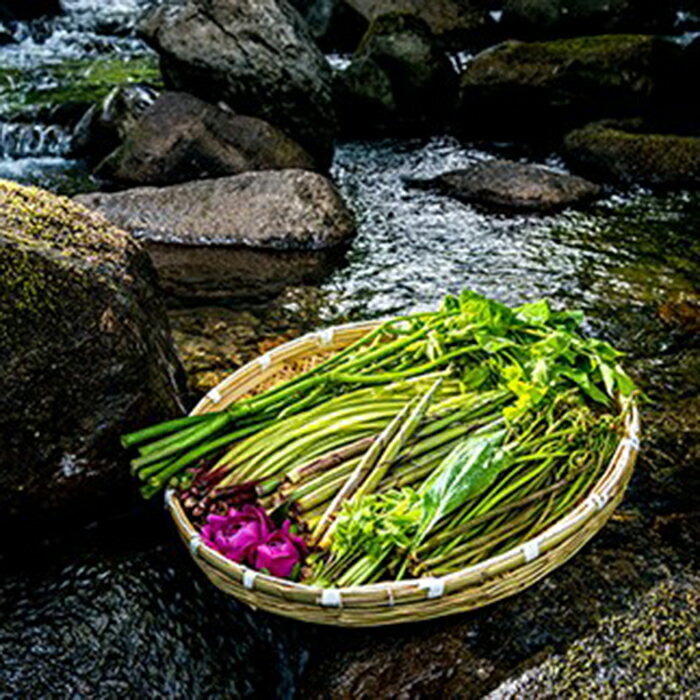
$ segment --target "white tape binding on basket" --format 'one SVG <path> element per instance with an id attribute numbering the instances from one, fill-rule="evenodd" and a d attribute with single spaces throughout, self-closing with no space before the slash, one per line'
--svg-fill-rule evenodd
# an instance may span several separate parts
<path id="1" fill-rule="evenodd" d="M 167 509 L 173 509 L 175 504 L 175 493 L 174 489 L 167 489 L 165 493 L 165 505 Z"/>
<path id="2" fill-rule="evenodd" d="M 272 358 L 268 352 L 258 358 L 258 363 L 261 369 L 264 370 L 268 369 L 272 363 Z"/>
<path id="3" fill-rule="evenodd" d="M 540 544 L 538 540 L 532 540 L 523 544 L 521 548 L 525 559 L 525 562 L 528 563 L 536 559 L 540 554 Z"/>
<path id="4" fill-rule="evenodd" d="M 334 332 L 334 327 L 329 327 L 318 332 L 317 335 L 319 342 L 323 347 L 329 345 L 333 342 Z"/>
<path id="5" fill-rule="evenodd" d="M 325 607 L 341 607 L 342 602 L 340 590 L 336 589 L 323 589 L 321 593 L 321 605 Z"/>
<path id="6" fill-rule="evenodd" d="M 242 581 L 244 588 L 249 590 L 253 590 L 256 577 L 257 577 L 257 572 L 249 569 L 244 569 Z"/>
<path id="7" fill-rule="evenodd" d="M 444 593 L 445 587 L 444 579 L 432 578 L 425 578 L 419 581 L 418 588 L 427 591 L 427 598 L 432 599 L 441 597 Z"/>
<path id="8" fill-rule="evenodd" d="M 222 398 L 222 396 L 218 387 L 214 387 L 207 393 L 206 398 L 213 403 L 216 404 L 220 402 Z"/>
<path id="9" fill-rule="evenodd" d="M 590 496 L 588 500 L 592 507 L 596 510 L 600 510 L 605 507 L 609 499 L 609 493 L 595 493 Z"/>
<path id="10" fill-rule="evenodd" d="M 198 535 L 193 535 L 189 542 L 189 548 L 191 553 L 193 557 L 197 555 L 202 545 L 202 538 Z"/>

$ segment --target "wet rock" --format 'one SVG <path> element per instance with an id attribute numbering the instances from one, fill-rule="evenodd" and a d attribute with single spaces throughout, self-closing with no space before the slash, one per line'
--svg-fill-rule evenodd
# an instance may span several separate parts
<path id="1" fill-rule="evenodd" d="M 696 187 L 700 185 L 700 138 L 696 137 L 657 133 L 647 133 L 643 122 L 634 120 L 625 122 L 606 121 L 595 123 L 573 131 L 566 136 L 564 143 L 564 153 L 567 160 L 574 168 L 602 179 L 629 184 L 634 183 L 665 187 L 690 186 Z"/>
<path id="2" fill-rule="evenodd" d="M 261 119 L 233 114 L 185 93 L 165 93 L 146 112 L 129 132 L 121 146 L 98 165 L 94 173 L 100 179 L 125 185 L 164 185 L 206 178 L 220 177 L 255 170 L 271 170 L 295 168 L 313 170 L 317 165 L 306 151 L 276 128 Z"/>
<path id="3" fill-rule="evenodd" d="M 508 41 L 478 54 L 462 75 L 461 98 L 458 127 L 465 136 L 491 137 L 512 136 L 538 136 L 550 138 L 570 128 L 601 118 L 637 116 L 652 109 L 657 91 L 675 64 L 678 48 L 664 40 L 644 35 L 607 35 L 534 43 Z"/>
<path id="4" fill-rule="evenodd" d="M 598 185 L 579 177 L 558 173 L 544 167 L 503 160 L 492 160 L 479 163 L 469 168 L 446 173 L 428 180 L 411 180 L 408 184 L 427 189 L 433 189 L 466 202 L 493 208 L 537 212 L 549 212 L 590 202 L 600 195 L 601 190 Z"/>
<path id="5" fill-rule="evenodd" d="M 138 696 L 219 697 L 237 698 L 261 695 L 268 697 L 291 697 L 302 654 L 287 632 L 289 624 L 254 613 L 216 590 L 195 568 L 179 542 L 175 548 L 154 548 L 138 554 L 103 556 L 99 559 L 81 557 L 78 563 L 66 566 L 42 566 L 41 571 L 3 572 L 0 588 L 0 694 L 27 697 L 53 696 L 74 697 Z"/>
<path id="6" fill-rule="evenodd" d="M 697 644 L 700 637 L 700 577 L 689 575 L 664 582 L 650 591 L 628 611 L 605 619 L 593 634 L 572 644 L 564 653 L 553 656 L 516 679 L 506 682 L 487 696 L 489 700 L 501 700 L 506 698 L 579 696 L 600 697 L 624 696 L 679 697 L 693 694 L 700 683 L 700 657 L 697 652 Z"/>
<path id="7" fill-rule="evenodd" d="M 675 14 L 671 3 L 663 3 L 652 0 L 569 0 L 506 0 L 503 9 L 502 23 L 504 31 L 514 37 L 554 37 L 597 34 L 641 32 L 658 33 L 672 30 Z"/>
<path id="8" fill-rule="evenodd" d="M 259 117 L 280 128 L 326 165 L 330 162 L 335 126 L 335 117 L 332 104 L 331 71 L 326 59 L 317 47 L 298 13 L 283 0 L 246 0 L 232 4 L 219 0 L 190 0 L 179 6 L 161 6 L 148 16 L 142 27 L 145 37 L 159 53 L 165 83 L 171 89 L 188 92 L 212 103 L 225 102 L 237 113 Z"/>
<path id="9" fill-rule="evenodd" d="M 60 14 L 62 10 L 59 0 L 2 0 L 0 3 L 0 21 L 22 21 L 35 19 L 40 17 Z"/>
<path id="10" fill-rule="evenodd" d="M 160 188 L 144 187 L 111 194 L 101 193 L 79 196 L 79 201 L 100 211 L 113 222 L 147 241 L 166 291 L 179 297 L 231 298 L 273 293 L 283 286 L 316 280 L 330 269 L 355 231 L 354 219 L 332 183 L 319 174 L 300 170 L 246 172 L 233 177 L 206 180 Z"/>
<path id="11" fill-rule="evenodd" d="M 345 132 L 352 134 L 382 134 L 400 132 L 419 132 L 429 130 L 442 122 L 453 105 L 456 96 L 457 76 L 447 56 L 436 44 L 426 23 L 412 15 L 396 13 L 382 16 L 373 21 L 347 69 L 339 73 L 337 79 L 337 104 Z"/>
<path id="12" fill-rule="evenodd" d="M 77 125 L 72 138 L 71 149 L 73 155 L 85 158 L 94 163 L 98 162 L 123 143 L 140 118 L 158 98 L 158 91 L 147 84 L 130 84 L 114 88 L 101 102 L 92 106 L 85 114 Z"/>
<path id="13" fill-rule="evenodd" d="M 682 293 L 662 305 L 659 310 L 659 315 L 663 322 L 670 326 L 677 328 L 685 332 L 693 334 L 700 334 L 700 294 Z"/>
<path id="14" fill-rule="evenodd" d="M 472 40 L 491 24 L 487 9 L 487 2 L 480 0 L 431 0 L 427 2 L 420 0 L 346 0 L 348 4 L 362 14 L 369 21 L 374 20 L 382 15 L 392 13 L 403 13 L 415 16 L 427 23 L 432 33 L 444 43 L 457 48 L 463 48 L 466 41 Z"/>
<path id="15" fill-rule="evenodd" d="M 119 508 L 119 495 L 126 491 L 130 481 L 118 437 L 129 429 L 177 414 L 182 409 L 179 400 L 179 363 L 175 355 L 152 264 L 142 247 L 98 215 L 66 199 L 4 181 L 0 185 L 0 433 L 0 500 L 3 516 L 30 515 L 35 518 L 70 508 L 72 515 L 104 507 L 107 496 L 111 508 Z"/>
<path id="16" fill-rule="evenodd" d="M 368 20 L 343 0 L 292 0 L 291 4 L 298 10 L 306 22 L 312 35 L 323 51 L 328 52 L 338 51 L 343 52 L 354 52 L 368 27 Z"/>

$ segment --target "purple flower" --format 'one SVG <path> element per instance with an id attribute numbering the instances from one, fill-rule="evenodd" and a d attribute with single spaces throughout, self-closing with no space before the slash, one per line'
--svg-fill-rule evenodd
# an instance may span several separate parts
<path id="1" fill-rule="evenodd" d="M 254 555 L 253 566 L 258 570 L 267 570 L 271 575 L 286 579 L 292 575 L 297 564 L 301 564 L 307 552 L 307 547 L 303 540 L 290 531 L 291 524 L 288 520 L 283 523 L 282 528 L 271 533 L 264 543 L 257 546 Z"/>
<path id="2" fill-rule="evenodd" d="M 202 530 L 202 536 L 206 544 L 219 552 L 226 557 L 238 563 L 247 563 L 253 565 L 253 555 L 257 546 L 267 541 L 274 530 L 274 526 L 263 509 L 252 505 L 244 505 L 240 510 L 230 509 L 227 515 L 216 515 L 212 514 L 207 517 L 207 523 Z"/>

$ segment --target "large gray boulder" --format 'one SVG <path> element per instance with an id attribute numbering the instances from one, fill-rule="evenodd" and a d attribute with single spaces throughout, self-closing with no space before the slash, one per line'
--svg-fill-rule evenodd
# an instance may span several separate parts
<path id="1" fill-rule="evenodd" d="M 251 172 L 231 177 L 198 181 L 165 187 L 142 187 L 115 193 L 98 193 L 77 197 L 82 203 L 103 213 L 108 219 L 146 241 L 166 291 L 178 297 L 219 298 L 248 297 L 277 291 L 286 285 L 315 280 L 329 269 L 329 264 L 355 233 L 354 219 L 333 184 L 321 175 L 301 169 Z"/>
<path id="2" fill-rule="evenodd" d="M 424 21 L 410 14 L 392 13 L 374 20 L 355 54 L 349 67 L 337 75 L 337 87 L 338 113 L 342 116 L 344 132 L 352 134 L 387 134 L 399 132 L 424 132 L 441 124 L 453 106 L 457 91 L 457 75 L 448 57 L 438 45 Z"/>
<path id="3" fill-rule="evenodd" d="M 426 22 L 434 35 L 444 43 L 460 48 L 464 48 L 464 42 L 478 37 L 490 24 L 490 18 L 487 9 L 489 3 L 485 0 L 346 0 L 347 4 L 361 14 L 369 21 L 390 13 L 402 13 L 412 15 Z"/>
<path id="4" fill-rule="evenodd" d="M 580 35 L 617 32 L 642 32 L 659 33 L 672 29 L 675 16 L 675 12 L 671 2 L 660 2 L 656 0 L 506 0 L 503 7 L 502 23 L 509 36 L 526 37 L 560 37 L 564 35 Z"/>
<path id="5" fill-rule="evenodd" d="M 312 157 L 299 145 L 275 127 L 258 118 L 233 114 L 185 93 L 166 93 L 158 99 L 129 132 L 123 144 L 98 165 L 95 174 L 101 179 L 125 185 L 165 185 L 193 180 L 239 174 L 247 171 L 297 168 L 313 170 L 318 166 Z"/>
<path id="6" fill-rule="evenodd" d="M 445 173 L 431 179 L 409 181 L 414 186 L 435 190 L 465 202 L 490 208 L 544 213 L 587 203 L 599 196 L 602 190 L 599 186 L 580 177 L 559 173 L 538 165 L 526 164 L 503 160 L 492 160 L 479 163 L 464 169 Z"/>
<path id="7" fill-rule="evenodd" d="M 464 135 L 494 137 L 521 135 L 550 135 L 601 118 L 638 116 L 652 110 L 661 89 L 675 65 L 678 48 L 670 42 L 648 35 L 605 35 L 534 43 L 508 41 L 478 54 L 463 73 L 461 81 L 461 104 L 458 125 Z"/>
<path id="8" fill-rule="evenodd" d="M 275 125 L 301 144 L 322 162 L 329 163 L 335 131 L 335 115 L 333 110 L 330 67 L 313 40 L 299 14 L 284 0 L 239 0 L 234 3 L 224 0 L 189 0 L 183 4 L 159 6 L 141 25 L 144 36 L 160 55 L 162 73 L 167 88 L 188 92 L 214 104 L 223 101 L 238 113 L 259 117 Z"/>
<path id="9" fill-rule="evenodd" d="M 118 507 L 119 493 L 130 487 L 127 461 L 118 441 L 122 433 L 180 413 L 179 395 L 180 366 L 174 352 L 153 266 L 146 252 L 129 235 L 109 224 L 104 218 L 67 199 L 0 180 L 0 508 L 3 516 L 27 515 L 36 518 L 70 508 L 71 514 L 102 508 L 108 496 L 111 508 Z"/>

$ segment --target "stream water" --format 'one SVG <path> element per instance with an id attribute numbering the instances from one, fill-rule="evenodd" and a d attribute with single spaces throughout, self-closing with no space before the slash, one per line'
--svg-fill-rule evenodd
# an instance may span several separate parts
<path id="1" fill-rule="evenodd" d="M 322 695 L 326 693 L 431 692 L 430 678 L 443 678 L 442 689 L 450 689 L 450 669 L 432 653 L 422 657 L 421 638 L 432 638 L 458 673 L 466 697 L 492 690 L 518 668 L 552 647 L 562 648 L 593 628 L 600 617 L 627 608 L 652 586 L 677 572 L 700 574 L 696 534 L 699 478 L 700 341 L 659 311 L 700 289 L 700 197 L 686 192 L 657 195 L 644 191 L 609 192 L 605 199 L 585 211 L 542 217 L 487 213 L 436 194 L 407 187 L 406 177 L 424 177 L 494 156 L 445 137 L 414 140 L 344 143 L 338 147 L 332 174 L 358 217 L 359 233 L 344 264 L 316 292 L 322 301 L 317 324 L 432 307 L 442 295 L 468 287 L 511 304 L 548 296 L 557 304 L 584 309 L 589 330 L 629 352 L 628 365 L 652 398 L 647 418 L 650 450 L 642 460 L 620 520 L 610 525 L 588 553 L 521 597 L 485 612 L 404 631 L 342 634 L 307 627 L 247 610 L 209 587 L 185 556 L 159 506 L 139 506 L 127 515 L 57 539 L 48 533 L 27 543 L 17 531 L 0 558 L 0 695 L 106 697 L 128 694 L 203 697 Z M 107 55 L 143 56 L 148 50 L 131 35 L 135 17 L 147 3 L 137 0 L 65 0 L 67 16 L 15 28 L 16 43 L 0 48 L 0 66 L 31 72 L 47 64 Z M 70 193 L 90 187 L 82 164 L 66 160 L 65 135 L 60 124 L 0 122 L 0 176 Z M 652 532 L 650 524 L 680 516 L 679 525 Z"/>

